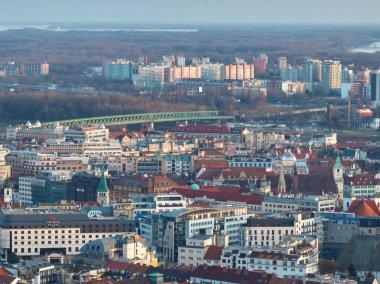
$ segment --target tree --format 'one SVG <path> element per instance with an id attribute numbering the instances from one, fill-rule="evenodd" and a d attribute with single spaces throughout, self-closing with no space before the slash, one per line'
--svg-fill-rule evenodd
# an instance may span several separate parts
<path id="1" fill-rule="evenodd" d="M 13 252 L 11 253 L 10 253 L 8 257 L 7 262 L 11 264 L 16 264 L 20 262 L 18 261 L 20 261 L 18 256 Z"/>
<path id="2" fill-rule="evenodd" d="M 355 268 L 352 262 L 351 262 L 348 267 L 347 269 L 349 273 L 349 276 L 356 277 L 357 275 L 356 269 Z"/>

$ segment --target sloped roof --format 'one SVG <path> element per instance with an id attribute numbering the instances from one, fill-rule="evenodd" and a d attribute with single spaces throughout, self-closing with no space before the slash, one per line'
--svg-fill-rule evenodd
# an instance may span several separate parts
<path id="1" fill-rule="evenodd" d="M 8 276 L 12 274 L 8 271 L 8 270 L 3 267 L 0 267 L 0 276 Z"/>
<path id="2" fill-rule="evenodd" d="M 213 199 L 217 201 L 226 202 L 230 201 L 239 202 L 244 202 L 248 204 L 253 204 L 258 205 L 262 204 L 263 196 L 255 195 L 244 195 L 235 193 L 223 192 L 214 192 L 202 190 L 196 190 L 198 191 L 179 188 L 177 188 L 173 190 L 173 191 L 187 198 L 206 198 Z"/>
<path id="3" fill-rule="evenodd" d="M 0 283 L 4 284 L 8 284 L 15 283 L 17 282 L 14 282 L 17 278 L 13 276 L 1 275 L 0 276 Z"/>
<path id="4" fill-rule="evenodd" d="M 380 236 L 358 235 L 354 235 L 350 240 L 345 246 L 342 252 L 339 256 L 337 260 L 340 265 L 345 269 L 352 263 L 357 271 L 380 271 Z"/>
<path id="5" fill-rule="evenodd" d="M 368 174 L 358 174 L 351 177 L 347 176 L 344 177 L 344 184 L 349 185 L 374 185 L 375 183 L 374 178 L 372 175 Z"/>
<path id="6" fill-rule="evenodd" d="M 357 217 L 375 217 L 380 216 L 380 211 L 378 207 L 377 206 L 375 201 L 370 199 L 356 199 L 358 200 L 353 200 L 350 206 L 347 211 L 347 212 L 351 213 L 355 213 L 356 218 Z"/>
<path id="7" fill-rule="evenodd" d="M 197 278 L 213 280 L 226 282 L 230 283 L 251 284 L 266 284 L 272 279 L 273 275 L 265 272 L 254 271 L 240 270 L 232 269 L 224 267 L 216 266 L 211 266 L 201 265 L 196 268 L 191 274 L 192 277 L 197 277 Z"/>
<path id="8" fill-rule="evenodd" d="M 328 174 L 322 175 L 311 174 L 307 175 L 297 175 L 292 177 L 291 189 L 293 193 L 301 193 L 311 195 L 322 195 L 322 193 L 337 193 L 337 187 L 333 175 Z"/>
<path id="9" fill-rule="evenodd" d="M 108 191 L 108 187 L 107 182 L 104 175 L 104 172 L 102 172 L 102 173 L 98 187 L 98 188 L 97 192 L 100 193 L 107 193 Z"/>
<path id="10" fill-rule="evenodd" d="M 133 273 L 137 273 L 146 274 L 149 268 L 149 266 L 142 265 L 138 264 L 128 263 L 129 262 L 116 261 L 110 260 L 105 266 L 104 268 L 106 269 L 120 271 L 127 271 Z"/>
<path id="11" fill-rule="evenodd" d="M 210 125 L 199 125 L 193 124 L 191 125 L 178 125 L 174 127 L 171 131 L 174 132 L 179 132 L 198 133 L 230 133 L 232 129 L 228 126 Z"/>
<path id="12" fill-rule="evenodd" d="M 214 246 L 210 246 L 207 251 L 204 257 L 204 260 L 208 260 L 219 261 L 221 258 L 223 248 L 222 247 Z"/>
<path id="13" fill-rule="evenodd" d="M 194 168 L 196 170 L 200 169 L 203 165 L 206 169 L 212 169 L 210 168 L 217 169 L 225 169 L 229 167 L 229 165 L 227 161 L 225 160 L 215 160 L 201 159 L 197 161 L 196 162 Z"/>

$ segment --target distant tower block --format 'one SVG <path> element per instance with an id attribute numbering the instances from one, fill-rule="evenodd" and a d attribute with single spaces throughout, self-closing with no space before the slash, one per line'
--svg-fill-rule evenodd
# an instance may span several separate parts
<path id="1" fill-rule="evenodd" d="M 333 117 L 333 113 L 334 111 L 333 106 L 331 103 L 328 107 L 328 113 L 327 111 L 328 115 L 328 121 L 332 121 Z"/>
<path id="2" fill-rule="evenodd" d="M 348 125 L 346 126 L 350 127 L 351 125 L 351 99 L 352 98 L 348 97 L 348 110 L 347 119 Z"/>

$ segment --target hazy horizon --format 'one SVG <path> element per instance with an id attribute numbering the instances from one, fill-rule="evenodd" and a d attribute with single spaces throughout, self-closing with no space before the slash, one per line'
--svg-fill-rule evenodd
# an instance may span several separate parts
<path id="1" fill-rule="evenodd" d="M 122 0 L 105 1 L 101 0 L 67 0 L 63 1 L 41 0 L 0 0 L 0 22 L 4 24 L 65 24 L 70 23 L 83 24 L 87 23 L 96 24 L 148 24 L 155 25 L 176 24 L 180 25 L 223 24 L 252 24 L 275 25 L 281 24 L 302 25 L 380 25 L 380 18 L 377 13 L 380 9 L 380 0 L 363 0 L 359 2 L 355 0 L 320 0 L 316 3 L 309 0 L 196 0 L 189 1 L 175 0 L 140 0 L 136 1 Z"/>

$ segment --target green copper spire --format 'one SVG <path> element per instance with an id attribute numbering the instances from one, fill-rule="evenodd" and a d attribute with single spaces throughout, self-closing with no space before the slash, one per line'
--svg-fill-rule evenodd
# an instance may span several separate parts
<path id="1" fill-rule="evenodd" d="M 342 167 L 341 160 L 339 155 L 338 153 L 337 159 L 336 159 L 334 167 L 337 168 L 341 168 Z"/>
<path id="2" fill-rule="evenodd" d="M 102 172 L 102 173 L 98 187 L 98 193 L 101 192 L 106 192 L 104 193 L 108 192 L 108 187 L 106 179 L 104 175 L 104 172 Z"/>

